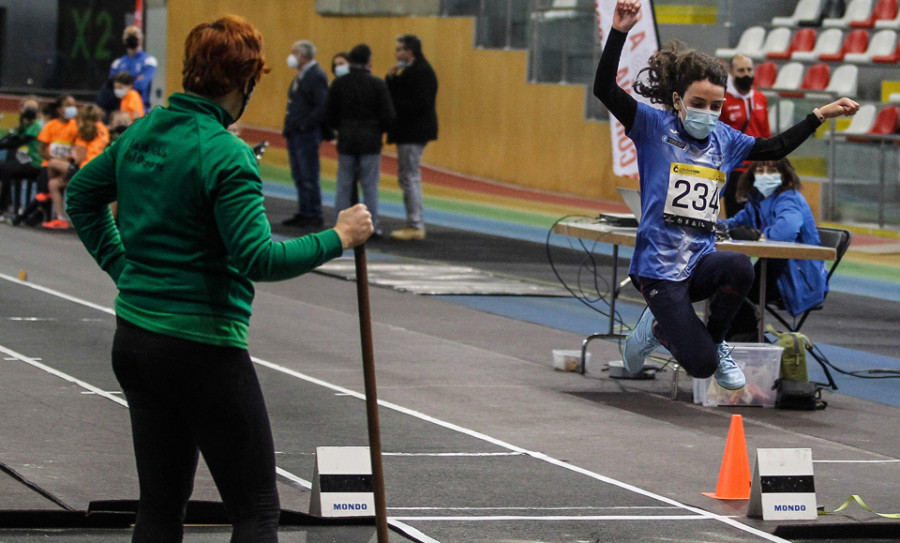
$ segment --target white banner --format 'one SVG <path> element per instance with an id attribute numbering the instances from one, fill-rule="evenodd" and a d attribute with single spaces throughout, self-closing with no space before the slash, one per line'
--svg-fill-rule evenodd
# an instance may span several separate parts
<path id="1" fill-rule="evenodd" d="M 657 36 L 655 18 L 651 1 L 642 1 L 641 18 L 630 32 L 623 49 L 617 74 L 617 84 L 631 94 L 633 84 L 640 70 L 647 66 L 647 59 L 658 51 L 659 46 Z M 638 170 L 636 152 L 633 142 L 626 136 L 624 126 L 612 115 L 610 121 L 612 143 L 613 169 L 614 175 L 638 178 Z M 618 0 L 595 0 L 602 48 L 604 47 L 612 24 L 614 12 Z M 637 100 L 650 104 L 649 99 L 633 94 Z"/>

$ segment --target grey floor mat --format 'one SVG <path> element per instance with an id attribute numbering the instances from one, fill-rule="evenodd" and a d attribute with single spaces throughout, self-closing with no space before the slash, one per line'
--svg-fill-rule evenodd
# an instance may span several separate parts
<path id="1" fill-rule="evenodd" d="M 526 281 L 490 273 L 467 266 L 435 263 L 386 261 L 367 260 L 368 279 L 370 284 L 425 295 L 495 295 L 534 296 L 569 296 L 568 292 L 558 286 Z M 343 257 L 316 268 L 317 272 L 350 280 L 355 280 L 355 262 L 353 258 Z"/>

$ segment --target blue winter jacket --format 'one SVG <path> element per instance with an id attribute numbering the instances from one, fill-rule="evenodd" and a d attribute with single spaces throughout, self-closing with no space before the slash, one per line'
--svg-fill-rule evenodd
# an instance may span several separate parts
<path id="1" fill-rule="evenodd" d="M 732 218 L 725 221 L 729 228 L 739 225 L 749 225 L 759 229 L 768 240 L 794 242 L 813 245 L 821 245 L 814 218 L 808 204 L 799 192 L 792 189 L 764 198 L 758 191 L 753 190 L 744 209 Z M 776 260 L 769 260 L 769 273 L 777 273 L 777 283 L 785 308 L 791 315 L 796 316 L 822 303 L 828 288 L 826 280 L 827 270 L 822 260 Z"/>

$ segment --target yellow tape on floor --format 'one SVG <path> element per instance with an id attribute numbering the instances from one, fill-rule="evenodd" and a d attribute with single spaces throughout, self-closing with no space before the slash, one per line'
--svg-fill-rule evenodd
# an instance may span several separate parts
<path id="1" fill-rule="evenodd" d="M 856 503 L 866 510 L 880 517 L 896 519 L 900 518 L 900 514 L 896 513 L 891 514 L 883 513 L 879 513 L 871 509 L 862 499 L 859 495 L 853 494 L 840 506 L 833 511 L 830 512 L 824 511 L 819 512 L 820 515 L 827 515 L 836 513 L 841 511 L 847 507 L 852 503 Z"/>

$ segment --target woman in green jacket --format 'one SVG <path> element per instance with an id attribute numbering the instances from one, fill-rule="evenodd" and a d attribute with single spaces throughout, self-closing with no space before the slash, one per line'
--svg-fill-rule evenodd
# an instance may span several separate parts
<path id="1" fill-rule="evenodd" d="M 247 335 L 254 291 L 252 281 L 273 281 L 296 277 L 362 243 L 372 232 L 371 216 L 362 204 L 342 212 L 334 229 L 278 243 L 273 241 L 263 206 L 262 184 L 252 149 L 225 128 L 240 117 L 259 78 L 268 71 L 262 51 L 262 37 L 252 25 L 240 17 L 228 16 L 193 28 L 184 45 L 183 92 L 171 95 L 168 107 L 158 107 L 132 125 L 112 146 L 78 172 L 67 187 L 68 215 L 88 251 L 116 283 L 119 293 L 116 300 L 117 326 L 112 355 L 113 369 L 129 403 L 141 495 L 133 542 L 182 541 L 184 510 L 191 492 L 199 452 L 203 454 L 233 522 L 232 542 L 275 541 L 280 510 L 275 481 L 274 446 L 263 397 L 247 349 Z M 107 205 L 118 201 L 118 228 Z"/>

